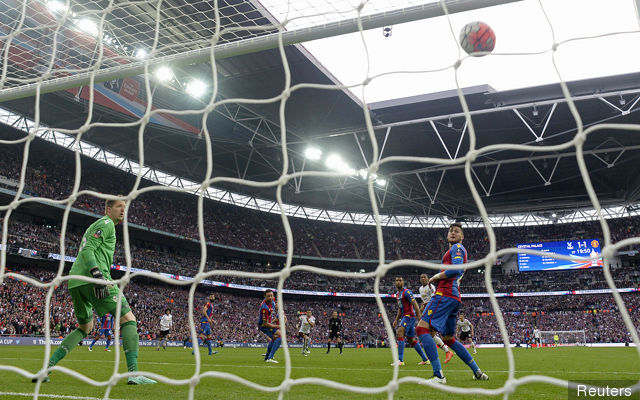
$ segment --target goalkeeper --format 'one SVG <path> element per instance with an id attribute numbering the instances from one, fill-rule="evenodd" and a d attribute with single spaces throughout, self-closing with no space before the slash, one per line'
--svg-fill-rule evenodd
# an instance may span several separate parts
<path id="1" fill-rule="evenodd" d="M 128 371 L 133 372 L 138 370 L 137 362 L 139 343 L 136 320 L 127 301 L 124 296 L 119 296 L 120 291 L 117 285 L 108 284 L 112 280 L 110 273 L 116 242 L 116 236 L 115 225 L 123 221 L 126 202 L 122 200 L 106 200 L 105 216 L 97 220 L 84 233 L 77 257 L 69 273 L 70 276 L 84 276 L 103 280 L 103 283 L 96 284 L 72 278 L 68 282 L 68 286 L 79 327 L 66 336 L 51 357 L 48 364 L 48 368 L 53 367 L 78 345 L 93 329 L 93 310 L 101 317 L 108 313 L 116 316 L 117 300 L 121 302 L 121 316 L 119 322 Z M 141 376 L 130 376 L 127 383 L 133 385 L 146 384 L 156 384 L 154 380 Z M 49 382 L 48 375 L 43 381 Z"/>

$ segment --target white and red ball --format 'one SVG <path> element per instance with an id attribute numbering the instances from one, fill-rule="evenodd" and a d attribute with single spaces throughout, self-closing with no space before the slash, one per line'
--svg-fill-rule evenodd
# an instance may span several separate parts
<path id="1" fill-rule="evenodd" d="M 483 56 L 490 53 L 495 48 L 496 38 L 495 33 L 489 25 L 480 21 L 475 21 L 467 24 L 461 30 L 459 39 L 462 49 L 470 55 L 475 56 Z"/>

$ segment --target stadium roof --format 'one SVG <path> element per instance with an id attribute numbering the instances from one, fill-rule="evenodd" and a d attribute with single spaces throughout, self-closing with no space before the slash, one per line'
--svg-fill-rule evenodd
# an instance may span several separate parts
<path id="1" fill-rule="evenodd" d="M 568 211 L 591 205 L 578 170 L 574 148 L 557 152 L 493 151 L 479 155 L 473 165 L 472 179 L 490 213 Z M 355 171 L 365 168 L 371 163 L 372 149 L 361 104 L 349 91 L 303 88 L 292 92 L 285 109 L 289 171 L 328 170 L 322 161 L 314 162 L 305 158 L 305 149 L 311 144 L 323 151 L 323 157 L 336 152 Z M 573 138 L 577 127 L 558 84 L 497 92 L 487 84 L 463 89 L 471 112 L 479 147 L 503 143 L 530 144 L 542 147 L 567 142 Z M 464 155 L 469 150 L 469 134 L 456 91 L 442 91 L 369 104 L 367 110 L 372 120 L 377 144 L 383 157 L 396 156 L 435 157 L 446 160 Z M 213 175 L 264 181 L 278 180 L 282 167 L 279 102 L 267 104 L 232 101 L 214 109 L 205 120 L 213 143 Z M 423 163 L 402 161 L 383 164 L 377 174 L 387 184 L 374 186 L 381 213 L 401 215 L 441 215 L 458 218 L 476 216 L 478 212 L 464 178 L 462 166 L 445 163 Z M 636 203 L 640 197 L 640 139 L 631 131 L 607 129 L 590 134 L 584 145 L 586 163 L 599 199 L 606 205 Z M 639 124 L 638 101 L 640 97 L 640 73 L 570 82 L 569 88 L 585 127 L 602 122 Z M 279 96 L 286 82 L 280 52 L 273 49 L 217 60 L 218 99 L 264 99 Z M 145 164 L 198 182 L 204 178 L 206 165 L 206 143 L 200 134 L 168 124 L 152 123 L 144 132 Z M 288 182 L 283 191 L 283 200 L 287 203 L 337 210 L 371 212 L 365 179 L 355 176 L 342 178 L 306 177 Z M 61 91 L 43 95 L 40 110 L 42 122 L 54 128 L 77 129 L 86 121 L 87 102 L 77 91 Z M 138 160 L 138 128 L 94 126 L 82 136 L 84 140 L 133 160 Z M 285 49 L 292 83 L 335 84 L 336 80 L 301 44 Z M 169 85 L 153 85 L 154 107 L 186 110 L 203 108 L 206 104 Z M 129 122 L 135 119 L 107 104 L 95 106 L 92 122 Z M 174 68 L 177 81 L 197 76 L 210 84 L 211 65 L 201 63 Z M 275 199 L 275 188 L 260 188 L 224 183 L 216 186 L 264 199 Z M 33 97 L 1 103 L 3 107 L 29 117 L 34 113 Z M 253 2 L 225 2 L 220 10 L 248 9 L 244 15 L 258 10 Z M 186 115 L 179 119 L 197 131 L 201 130 L 201 115 Z M 109 23 L 124 32 L 130 22 L 124 14 Z M 195 42 L 201 36 L 196 31 L 182 28 L 179 37 Z M 193 13 L 192 18 L 200 24 L 206 24 L 206 14 Z M 267 23 L 268 17 L 253 18 L 256 26 Z"/>

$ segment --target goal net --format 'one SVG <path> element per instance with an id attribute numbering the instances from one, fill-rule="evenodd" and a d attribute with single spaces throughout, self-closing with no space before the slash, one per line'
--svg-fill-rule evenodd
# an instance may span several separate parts
<path id="1" fill-rule="evenodd" d="M 402 1 L 234 1 L 8 0 L 0 2 L 0 107 L 26 109 L 29 121 L 25 124 L 28 134 L 18 140 L 0 140 L 3 145 L 25 146 L 18 185 L 11 203 L 0 206 L 3 218 L 0 260 L 0 281 L 14 278 L 45 289 L 44 308 L 50 310 L 54 289 L 70 279 L 63 273 L 65 256 L 74 255 L 65 245 L 65 237 L 72 207 L 78 198 L 115 199 L 119 193 L 101 193 L 81 185 L 82 167 L 80 155 L 92 148 L 86 140 L 97 129 L 134 129 L 138 134 L 129 142 L 139 150 L 136 162 L 121 161 L 137 179 L 122 198 L 128 200 L 123 229 L 123 246 L 126 265 L 132 266 L 128 213 L 132 202 L 140 196 L 168 191 L 197 195 L 198 240 L 202 257 L 192 282 L 180 282 L 165 274 L 127 271 L 116 283 L 123 289 L 138 275 L 172 285 L 189 284 L 189 322 L 192 342 L 197 343 L 194 321 L 194 296 L 197 285 L 213 276 L 277 280 L 277 302 L 280 319 L 284 318 L 283 290 L 290 275 L 299 271 L 348 279 L 374 278 L 374 294 L 389 339 L 395 336 L 381 296 L 380 280 L 395 268 L 413 266 L 434 271 L 452 267 L 413 259 L 387 262 L 382 233 L 381 199 L 377 186 L 386 184 L 377 175 L 379 168 L 397 164 L 460 166 L 485 230 L 490 250 L 487 255 L 462 267 L 468 269 L 483 266 L 486 287 L 505 347 L 507 378 L 499 387 L 491 389 L 438 386 L 437 390 L 473 395 L 504 395 L 507 399 L 520 385 L 541 382 L 562 387 L 576 383 L 540 375 L 518 375 L 505 322 L 493 289 L 492 270 L 498 258 L 519 252 L 567 260 L 571 257 L 528 249 L 498 249 L 492 222 L 482 201 L 492 190 L 480 182 L 473 167 L 479 156 L 499 151 L 531 153 L 571 151 L 578 164 L 580 175 L 603 231 L 602 250 L 604 276 L 626 327 L 640 352 L 639 336 L 610 274 L 608 262 L 619 248 L 640 243 L 640 237 L 614 242 L 586 166 L 583 145 L 588 136 L 606 130 L 640 131 L 638 124 L 607 122 L 585 125 L 574 103 L 580 94 L 572 92 L 565 82 L 564 59 L 558 56 L 559 50 L 578 42 L 638 33 L 637 25 L 616 31 L 568 36 L 549 12 L 546 2 L 524 2 L 545 18 L 546 42 L 524 55 L 544 58 L 560 84 L 563 100 L 573 116 L 576 132 L 559 144 L 543 146 L 543 134 L 530 127 L 536 141 L 526 144 L 503 143 L 486 147 L 473 126 L 477 113 L 469 107 L 460 82 L 460 69 L 470 64 L 482 72 L 481 60 L 507 60 L 519 52 L 496 53 L 481 59 L 468 56 L 457 46 L 459 29 L 468 21 L 464 13 L 479 9 L 488 20 L 499 4 L 520 3 L 516 0 L 453 0 L 438 2 Z M 374 272 L 355 274 L 293 263 L 294 237 L 288 220 L 292 207 L 283 201 L 283 188 L 304 179 L 333 179 L 339 187 L 359 172 L 345 165 L 331 172 L 319 167 L 299 171 L 291 162 L 295 141 L 287 127 L 289 98 L 305 89 L 347 91 L 361 106 L 366 147 L 360 149 L 367 164 L 363 172 L 377 237 L 378 265 Z M 387 156 L 374 130 L 376 116 L 369 112 L 369 88 L 386 79 L 408 79 L 407 84 L 440 71 L 449 71 L 460 103 L 447 115 L 424 120 L 423 124 L 450 123 L 452 115 L 462 120 L 469 143 L 468 151 L 447 152 L 448 157 Z M 286 261 L 281 271 L 266 273 L 229 270 L 205 270 L 208 238 L 205 234 L 204 199 L 217 198 L 220 185 L 243 185 L 249 188 L 273 188 L 279 213 L 286 236 Z M 279 179 L 264 181 L 218 175 L 212 171 L 214 153 L 226 150 L 225 141 L 213 141 L 216 132 L 206 122 L 212 113 L 236 114 L 246 105 L 277 107 L 279 123 L 267 138 L 257 133 L 253 139 L 270 143 L 279 154 Z M 16 209 L 36 202 L 63 205 L 60 265 L 55 279 L 44 282 L 7 270 L 8 225 Z M 285 371 L 281 381 L 268 386 L 223 370 L 203 370 L 200 354 L 195 352 L 195 369 L 190 379 L 178 379 L 145 370 L 140 373 L 166 384 L 188 386 L 190 399 L 202 378 L 223 379 L 260 391 L 278 393 L 280 399 L 295 386 L 312 384 L 355 393 L 386 394 L 393 399 L 401 384 L 425 384 L 426 375 L 400 376 L 396 365 L 390 381 L 359 386 L 312 377 L 294 378 L 287 340 L 292 335 L 282 326 Z M 303 52 L 311 41 L 354 33 L 365 60 L 365 73 L 342 83 L 331 77 L 333 83 L 293 82 L 289 61 L 291 45 Z M 147 167 L 144 136 L 150 124 L 160 124 L 177 133 L 191 130 L 206 143 L 206 172 L 198 183 L 162 177 Z M 435 21 L 440 16 L 444 31 L 440 36 L 422 38 L 409 52 L 439 58 L 429 47 L 442 40 L 453 55 L 451 62 L 429 68 L 406 69 L 396 64 L 378 69 L 367 52 L 369 39 L 366 33 L 375 28 L 381 36 L 394 38 L 403 23 L 420 20 Z M 62 197 L 26 195 L 25 183 L 31 173 L 29 145 L 38 137 L 56 137 L 76 152 L 75 167 L 68 172 L 73 189 Z M 279 64 L 265 68 L 283 68 L 283 87 L 265 97 L 247 88 L 237 89 L 229 98 L 220 91 L 228 78 L 250 72 L 251 66 L 234 67 L 233 58 L 269 49 L 279 49 Z M 84 106 L 84 110 L 65 126 L 49 126 L 41 110 L 45 96 L 55 92 Z M 52 369 L 91 385 L 105 387 L 105 399 L 119 381 L 133 374 L 119 372 L 119 325 L 114 324 L 115 368 L 109 379 L 97 381 L 64 363 Z M 0 369 L 26 378 L 39 378 L 32 395 L 38 399 L 51 350 L 51 312 L 44 312 L 45 343 L 41 369 L 38 373 L 10 365 L 0 365 Z M 95 118 L 96 109 L 107 107 L 111 94 L 117 93 L 122 103 L 109 109 L 114 120 Z M 162 100 L 167 91 L 184 92 L 195 98 L 179 106 Z M 586 343 L 584 330 L 581 334 L 557 332 L 565 343 Z M 389 346 L 393 359 L 399 358 L 396 346 Z M 159 183 L 154 186 L 142 185 L 143 178 Z M 537 28 L 520 29 L 535 37 Z M 248 127 L 252 118 L 237 118 Z M 498 42 L 510 40 L 498 33 Z M 616 98 L 627 94 L 615 92 Z"/>
<path id="2" fill-rule="evenodd" d="M 559 331 L 541 331 L 541 341 L 543 346 L 586 346 L 586 335 L 584 330 L 561 330 Z"/>

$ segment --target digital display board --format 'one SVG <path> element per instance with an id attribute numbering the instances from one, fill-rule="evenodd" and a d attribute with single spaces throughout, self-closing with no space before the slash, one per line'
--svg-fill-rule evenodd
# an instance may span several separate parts
<path id="1" fill-rule="evenodd" d="M 552 242 L 545 242 L 517 244 L 517 249 L 530 249 L 545 252 L 559 254 L 572 257 L 592 257 L 600 254 L 600 242 L 596 239 L 584 239 L 580 240 L 575 240 Z M 556 270 L 579 269 L 602 267 L 603 263 L 602 258 L 587 261 L 581 260 L 565 260 L 544 256 L 529 254 L 518 252 L 518 263 L 519 271 L 535 271 Z"/>

